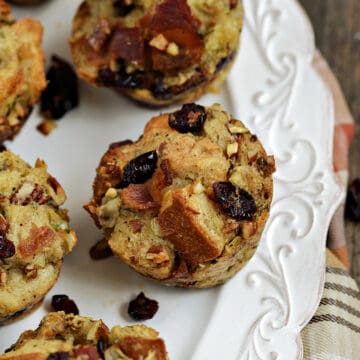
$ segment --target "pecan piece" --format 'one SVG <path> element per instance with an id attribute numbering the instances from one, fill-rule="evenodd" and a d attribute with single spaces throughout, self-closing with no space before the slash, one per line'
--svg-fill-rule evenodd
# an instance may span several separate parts
<path id="1" fill-rule="evenodd" d="M 146 259 L 150 260 L 157 264 L 163 264 L 165 265 L 170 259 L 165 247 L 162 245 L 152 245 L 147 252 L 146 257 Z"/>
<path id="2" fill-rule="evenodd" d="M 130 184 L 127 188 L 123 189 L 121 193 L 121 197 L 125 206 L 135 210 L 142 210 L 155 209 L 159 207 L 158 203 L 154 201 L 144 184 Z"/>
<path id="3" fill-rule="evenodd" d="M 127 223 L 131 230 L 133 234 L 135 234 L 141 232 L 142 229 L 145 224 L 141 220 L 137 219 L 132 219 L 127 222 Z"/>

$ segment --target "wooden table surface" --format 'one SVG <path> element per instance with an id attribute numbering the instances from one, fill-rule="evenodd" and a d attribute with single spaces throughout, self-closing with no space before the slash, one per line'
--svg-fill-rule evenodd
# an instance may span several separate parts
<path id="1" fill-rule="evenodd" d="M 350 180 L 360 176 L 360 0 L 299 0 L 308 14 L 313 25 L 315 33 L 317 46 L 327 60 L 338 79 L 341 85 L 356 123 L 356 129 L 354 141 L 350 153 Z M 349 256 L 351 264 L 351 273 L 360 286 L 360 223 L 353 223 L 346 220 L 346 234 L 349 250 Z"/>

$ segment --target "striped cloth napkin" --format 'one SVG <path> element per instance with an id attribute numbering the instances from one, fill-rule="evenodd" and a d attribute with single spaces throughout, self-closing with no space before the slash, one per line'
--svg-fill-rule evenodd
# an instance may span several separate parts
<path id="1" fill-rule="evenodd" d="M 302 331 L 302 335 L 304 350 L 304 359 L 317 360 L 337 360 L 360 359 L 360 293 L 355 281 L 348 274 L 349 266 L 344 227 L 344 204 L 342 204 L 335 213 L 329 229 L 326 257 L 326 268 L 324 292 L 319 306 L 315 314 L 309 323 Z M 332 91 L 334 99 L 335 111 L 335 124 L 333 158 L 335 172 L 341 184 L 346 188 L 348 180 L 348 153 L 355 129 L 353 119 L 349 110 L 338 82 L 321 54 L 317 51 L 314 61 L 315 68 Z"/>

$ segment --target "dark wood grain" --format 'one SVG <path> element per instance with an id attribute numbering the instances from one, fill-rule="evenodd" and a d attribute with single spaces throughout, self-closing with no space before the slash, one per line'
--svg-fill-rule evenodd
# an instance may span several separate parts
<path id="1" fill-rule="evenodd" d="M 300 0 L 301 5 L 302 4 L 309 16 L 314 28 L 317 46 L 327 60 L 338 79 L 341 85 L 356 123 L 356 131 L 354 141 L 350 151 L 350 179 L 360 177 L 360 61 L 360 0 Z M 351 272 L 360 286 L 360 223 L 353 223 L 346 220 L 346 233 L 349 249 L 349 253 L 351 265 Z"/>

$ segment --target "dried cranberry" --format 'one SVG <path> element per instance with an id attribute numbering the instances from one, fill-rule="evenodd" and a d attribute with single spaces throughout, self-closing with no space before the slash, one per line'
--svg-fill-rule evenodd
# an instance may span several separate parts
<path id="1" fill-rule="evenodd" d="M 133 319 L 137 321 L 150 319 L 155 315 L 159 308 L 157 300 L 153 300 L 146 297 L 142 291 L 136 298 L 129 302 L 128 313 Z"/>
<path id="2" fill-rule="evenodd" d="M 125 16 L 131 12 L 135 7 L 135 4 L 132 3 L 132 1 L 126 0 L 118 0 L 114 2 L 113 6 L 116 11 L 116 15 L 119 16 Z"/>
<path id="3" fill-rule="evenodd" d="M 107 239 L 101 239 L 94 245 L 90 248 L 90 257 L 94 260 L 99 260 L 107 258 L 113 255 L 113 253 L 106 240 Z"/>
<path id="4" fill-rule="evenodd" d="M 98 70 L 97 82 L 102 85 L 107 86 L 111 86 L 115 85 L 116 77 L 116 72 L 106 68 L 105 68 Z"/>
<path id="5" fill-rule="evenodd" d="M 234 185 L 230 182 L 214 182 L 213 187 L 214 195 L 216 200 L 225 214 L 237 220 L 251 220 L 253 217 L 257 209 L 255 202 L 252 196 L 247 192 L 239 187 Z"/>
<path id="6" fill-rule="evenodd" d="M 181 133 L 188 133 L 199 134 L 201 131 L 204 123 L 206 119 L 206 114 L 205 109 L 203 106 L 193 103 L 189 103 L 183 105 L 181 109 L 175 112 L 170 114 L 168 121 L 170 127 L 176 130 Z"/>
<path id="7" fill-rule="evenodd" d="M 146 77 L 144 73 L 140 71 L 136 71 L 130 74 L 126 73 L 123 67 L 120 67 L 120 69 L 117 73 L 109 69 L 100 69 L 97 78 L 97 82 L 101 85 L 118 88 L 119 89 L 146 88 L 147 86 L 146 81 L 147 83 Z"/>
<path id="8" fill-rule="evenodd" d="M 48 81 L 48 85 L 41 95 L 41 113 L 47 118 L 56 119 L 60 119 L 64 114 L 77 106 L 79 101 L 78 96 L 78 83 L 76 74 L 71 66 L 65 61 L 57 56 L 53 55 L 52 58 L 52 64 L 46 74 L 46 77 Z"/>
<path id="9" fill-rule="evenodd" d="M 353 180 L 348 189 L 346 202 L 345 213 L 347 218 L 354 221 L 360 221 L 360 178 L 356 178 L 358 179 Z"/>
<path id="10" fill-rule="evenodd" d="M 0 233 L 0 259 L 10 258 L 11 257 L 15 255 L 15 248 L 14 243 L 7 239 L 5 235 Z"/>
<path id="11" fill-rule="evenodd" d="M 125 88 L 134 88 L 141 87 L 141 77 L 139 72 L 134 72 L 136 73 L 129 74 L 125 72 L 120 72 L 117 78 L 116 78 L 114 86 L 120 89 Z"/>
<path id="12" fill-rule="evenodd" d="M 67 314 L 73 313 L 71 314 L 78 315 L 79 311 L 74 301 L 70 299 L 67 295 L 54 295 L 52 298 L 51 305 L 54 309 L 56 311 L 63 311 Z"/>
<path id="13" fill-rule="evenodd" d="M 126 187 L 130 184 L 139 184 L 143 183 L 150 178 L 151 178 L 157 166 L 157 162 L 158 158 L 156 151 L 149 151 L 135 158 L 127 163 L 124 169 L 122 177 L 122 181 L 120 182 L 119 187 L 122 188 Z"/>
<path id="14" fill-rule="evenodd" d="M 220 71 L 227 65 L 232 61 L 235 55 L 235 52 L 233 52 L 228 56 L 223 58 L 217 63 L 216 68 L 216 72 L 218 72 Z"/>
<path id="15" fill-rule="evenodd" d="M 69 354 L 68 352 L 53 352 L 55 353 L 51 353 L 47 358 L 47 360 L 66 360 L 70 359 Z"/>
<path id="16" fill-rule="evenodd" d="M 105 355 L 104 354 L 108 346 L 108 343 L 106 339 L 101 337 L 98 341 L 96 346 L 98 354 L 99 354 L 102 359 L 105 359 Z"/>
<path id="17" fill-rule="evenodd" d="M 162 82 L 158 81 L 153 85 L 151 90 L 155 98 L 165 100 L 169 99 L 172 95 L 170 91 L 166 88 L 165 87 Z"/>

